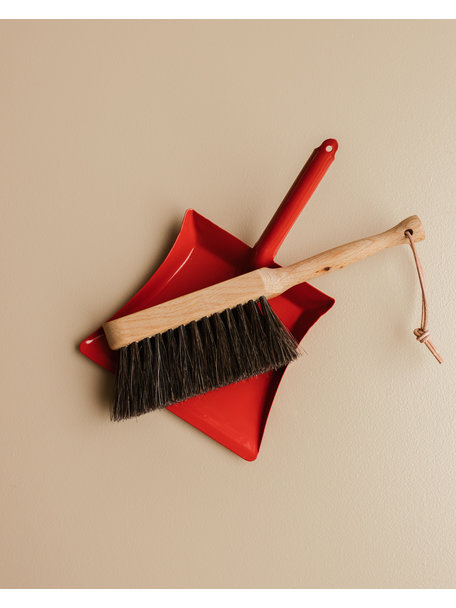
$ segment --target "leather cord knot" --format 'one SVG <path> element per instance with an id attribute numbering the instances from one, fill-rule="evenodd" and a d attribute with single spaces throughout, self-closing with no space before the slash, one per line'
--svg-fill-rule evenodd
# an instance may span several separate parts
<path id="1" fill-rule="evenodd" d="M 431 341 L 430 338 L 430 332 L 427 326 L 427 299 L 424 284 L 423 272 L 421 263 L 416 250 L 415 244 L 412 237 L 413 233 L 411 230 L 406 230 L 404 234 L 408 238 L 413 254 L 416 266 L 422 294 L 422 307 L 421 326 L 413 331 L 414 334 L 419 342 L 425 344 L 430 351 L 439 363 L 443 363 L 443 359 L 438 351 Z"/>
<path id="2" fill-rule="evenodd" d="M 416 337 L 417 340 L 421 343 L 423 343 L 427 341 L 430 335 L 430 331 L 429 330 L 423 331 L 423 329 L 422 328 L 418 328 L 413 331 L 413 332 Z"/>

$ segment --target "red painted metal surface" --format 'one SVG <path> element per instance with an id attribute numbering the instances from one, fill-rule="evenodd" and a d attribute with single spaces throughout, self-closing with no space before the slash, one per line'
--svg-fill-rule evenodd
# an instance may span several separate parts
<path id="1" fill-rule="evenodd" d="M 193 210 L 187 210 L 178 236 L 166 259 L 148 281 L 112 318 L 132 313 L 241 274 L 253 268 L 264 266 L 277 266 L 272 260 L 280 245 L 333 160 L 337 147 L 337 140 L 327 140 L 314 151 L 255 247 L 250 247 Z M 285 370 L 279 370 L 258 376 L 199 396 L 166 408 L 248 461 L 255 460 L 258 454 L 269 412 L 279 383 Z M 299 341 L 320 316 L 330 309 L 335 300 L 304 282 L 270 301 L 271 307 Z M 80 352 L 110 372 L 116 372 L 117 354 L 110 350 L 101 327 L 80 343 Z"/>

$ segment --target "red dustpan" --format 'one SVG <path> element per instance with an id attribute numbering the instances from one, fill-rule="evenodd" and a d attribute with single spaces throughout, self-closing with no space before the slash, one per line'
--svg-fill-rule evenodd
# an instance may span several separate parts
<path id="1" fill-rule="evenodd" d="M 281 244 L 333 160 L 338 146 L 336 140 L 331 139 L 323 142 L 312 154 L 256 245 L 252 248 L 193 210 L 186 211 L 180 231 L 172 248 L 165 260 L 149 280 L 112 318 L 123 316 L 152 306 L 238 275 L 252 269 L 267 266 L 277 266 L 273 260 Z M 267 419 L 278 386 L 285 369 L 255 377 L 199 396 L 166 408 L 248 461 L 255 460 L 258 454 Z M 270 301 L 271 306 L 299 342 L 313 324 L 334 305 L 334 300 L 305 282 Z M 116 371 L 117 353 L 109 349 L 101 327 L 80 343 L 80 349 L 83 354 L 111 372 Z"/>

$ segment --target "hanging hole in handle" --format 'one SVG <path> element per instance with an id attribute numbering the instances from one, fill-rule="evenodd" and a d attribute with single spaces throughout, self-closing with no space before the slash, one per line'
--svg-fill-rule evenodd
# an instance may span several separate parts
<path id="1" fill-rule="evenodd" d="M 332 138 L 327 138 L 329 139 L 324 140 L 321 145 L 320 148 L 321 151 L 324 151 L 334 157 L 334 156 L 338 149 L 338 143 L 336 139 Z"/>
<path id="2" fill-rule="evenodd" d="M 409 233 L 411 237 L 412 235 L 413 237 L 413 230 L 411 229 L 407 229 L 404 233 L 406 236 L 408 232 Z"/>

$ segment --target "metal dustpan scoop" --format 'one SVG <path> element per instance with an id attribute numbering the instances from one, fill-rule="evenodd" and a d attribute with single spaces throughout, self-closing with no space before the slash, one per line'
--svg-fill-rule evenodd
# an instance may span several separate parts
<path id="1" fill-rule="evenodd" d="M 268 266 L 278 266 L 273 260 L 281 244 L 335 157 L 338 145 L 336 140 L 328 139 L 315 149 L 256 245 L 252 248 L 193 210 L 187 210 L 178 236 L 166 259 L 148 281 L 112 318 L 124 316 L 233 277 L 253 269 Z M 269 413 L 278 385 L 286 368 L 218 389 L 171 406 L 167 409 L 248 461 L 256 460 Z M 299 342 L 309 329 L 334 303 L 333 299 L 305 282 L 271 300 L 270 304 L 281 320 Z M 80 343 L 80 352 L 112 373 L 116 371 L 117 352 L 110 350 L 101 327 Z"/>

